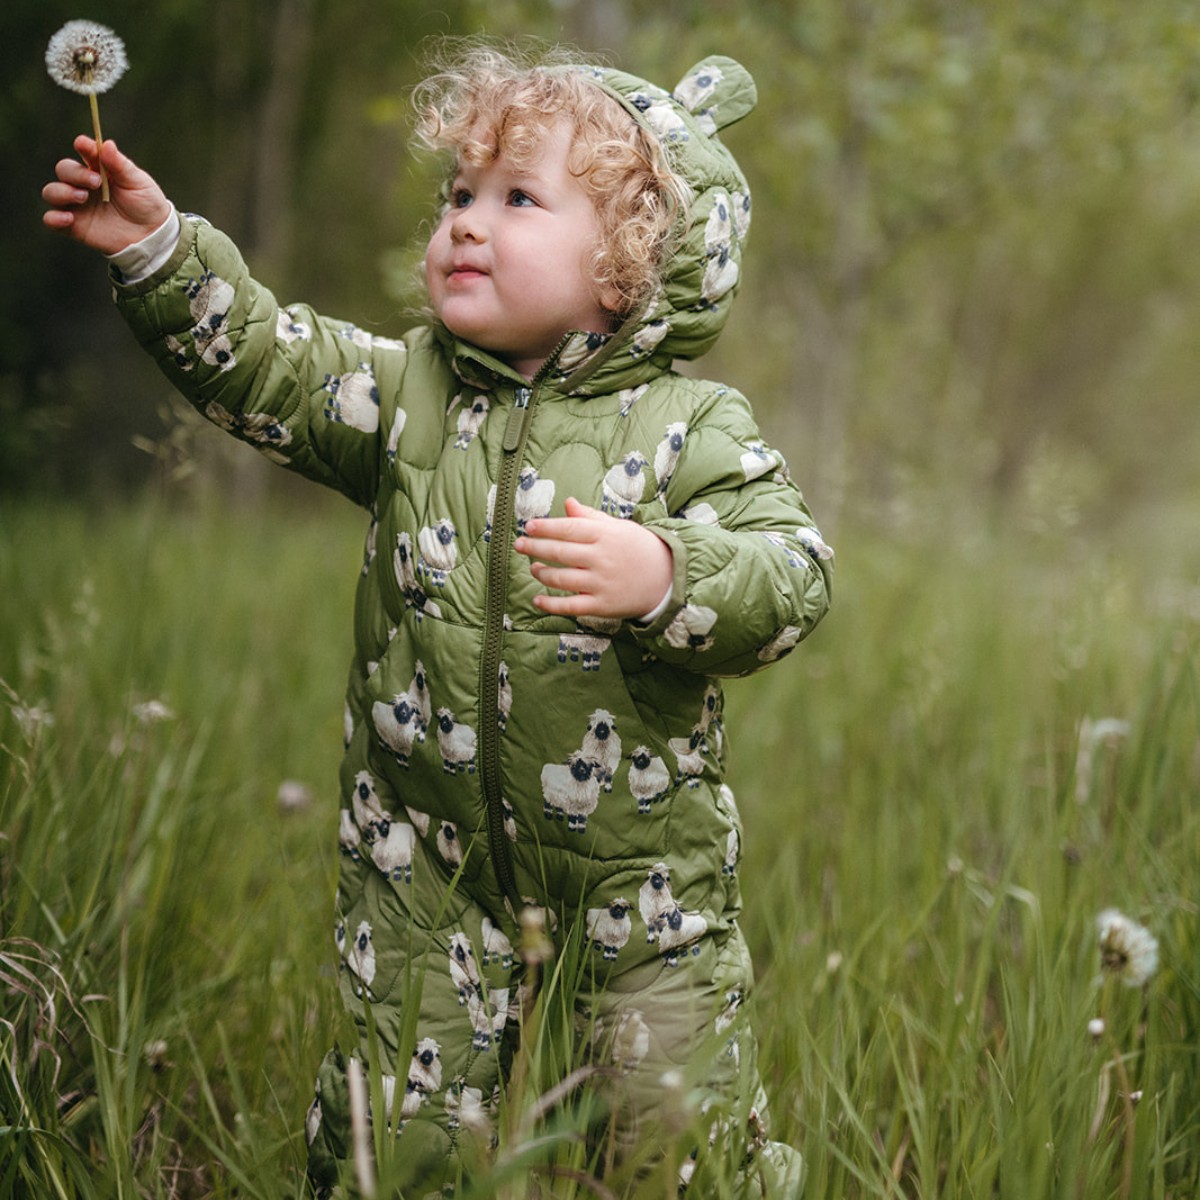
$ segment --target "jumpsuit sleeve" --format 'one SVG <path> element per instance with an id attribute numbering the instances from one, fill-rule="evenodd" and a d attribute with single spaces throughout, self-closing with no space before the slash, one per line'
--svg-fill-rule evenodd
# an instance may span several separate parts
<path id="1" fill-rule="evenodd" d="M 131 285 L 113 279 L 117 306 L 140 343 L 181 393 L 209 420 L 278 463 L 343 493 L 368 509 L 375 499 L 385 454 L 395 452 L 391 426 L 407 359 L 405 342 L 372 336 L 350 323 L 323 317 L 302 305 L 280 306 L 271 292 L 254 280 L 233 242 L 202 219 L 184 215 L 179 243 L 170 259 L 152 276 Z"/>
<path id="2" fill-rule="evenodd" d="M 732 389 L 719 388 L 711 403 L 693 418 L 663 498 L 667 517 L 644 517 L 643 523 L 666 541 L 674 555 L 672 598 L 650 626 L 631 625 L 633 636 L 658 659 L 684 669 L 715 676 L 747 675 L 784 656 L 818 624 L 830 604 L 833 553 L 823 540 L 800 493 L 790 479 L 782 453 L 764 444 L 746 399 Z"/>

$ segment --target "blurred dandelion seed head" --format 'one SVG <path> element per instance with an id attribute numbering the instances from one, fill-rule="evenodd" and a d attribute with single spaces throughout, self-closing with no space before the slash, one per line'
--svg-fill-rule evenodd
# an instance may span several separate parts
<path id="1" fill-rule="evenodd" d="M 1103 1018 L 1093 1018 L 1088 1021 L 1087 1026 L 1088 1033 L 1094 1040 L 1098 1040 L 1103 1036 L 1106 1026 Z"/>
<path id="2" fill-rule="evenodd" d="M 1106 909 L 1096 918 L 1102 967 L 1105 972 L 1119 977 L 1127 987 L 1144 986 L 1157 970 L 1159 958 L 1158 942 L 1149 930 L 1115 909 Z"/>
<path id="3" fill-rule="evenodd" d="M 143 1047 L 143 1058 L 147 1065 L 157 1074 L 175 1065 L 168 1060 L 168 1043 L 163 1039 L 155 1039 L 146 1042 Z"/>
<path id="4" fill-rule="evenodd" d="M 141 703 L 135 704 L 131 711 L 137 722 L 142 725 L 150 725 L 174 719 L 174 712 L 160 700 L 153 699 Z"/>
<path id="5" fill-rule="evenodd" d="M 53 80 L 64 88 L 86 95 L 100 94 L 110 89 L 128 68 L 128 62 L 122 40 L 111 29 L 88 20 L 74 20 L 68 22 L 53 35 L 47 47 L 45 59 L 48 72 Z"/>
<path id="6" fill-rule="evenodd" d="M 286 812 L 292 812 L 303 811 L 312 805 L 314 798 L 313 790 L 306 784 L 300 781 L 291 779 L 285 779 L 280 783 L 277 794 L 277 803 L 280 810 Z"/>
<path id="7" fill-rule="evenodd" d="M 12 707 L 13 714 L 26 740 L 31 740 L 41 729 L 52 727 L 55 723 L 55 716 L 43 703 L 30 706 L 18 705 Z"/>

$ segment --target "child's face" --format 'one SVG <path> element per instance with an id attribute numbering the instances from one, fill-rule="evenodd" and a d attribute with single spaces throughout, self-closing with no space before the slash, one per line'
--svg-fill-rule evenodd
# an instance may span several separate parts
<path id="1" fill-rule="evenodd" d="M 517 171 L 502 156 L 483 167 L 461 162 L 454 182 L 450 207 L 430 238 L 425 259 L 427 286 L 435 312 L 452 333 L 500 357 L 526 377 L 532 376 L 569 330 L 609 332 L 612 322 L 584 266 L 599 234 L 593 202 L 567 167 L 572 129 L 561 120 L 545 133 L 540 156 L 527 168 Z"/>

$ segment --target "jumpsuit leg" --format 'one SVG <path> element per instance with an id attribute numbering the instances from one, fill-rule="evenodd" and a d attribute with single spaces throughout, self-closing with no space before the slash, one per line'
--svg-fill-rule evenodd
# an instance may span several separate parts
<path id="1" fill-rule="evenodd" d="M 752 981 L 752 963 L 737 925 L 724 938 L 702 938 L 696 955 L 681 958 L 675 967 L 654 961 L 609 979 L 580 1004 L 581 1035 L 589 1040 L 593 1061 L 616 1068 L 606 1090 L 610 1111 L 608 1159 L 618 1165 L 624 1162 L 635 1177 L 628 1195 L 661 1197 L 668 1184 L 663 1173 L 675 1174 L 675 1186 L 694 1195 L 799 1200 L 805 1175 L 801 1155 L 791 1147 L 769 1139 L 765 1096 L 756 1065 L 757 1044 L 741 1006 Z"/>
<path id="2" fill-rule="evenodd" d="M 370 1137 L 383 1146 L 375 1164 L 380 1196 L 424 1197 L 452 1186 L 491 1145 L 495 1103 L 512 1052 L 505 1028 L 516 1019 L 516 982 L 511 944 L 469 895 L 461 879 L 452 886 L 445 867 L 419 837 L 414 839 L 411 867 L 383 874 L 370 860 L 368 846 L 359 861 L 343 861 L 338 898 L 337 932 L 343 999 L 358 1028 L 357 1045 L 347 1051 L 334 1047 L 319 1068 L 315 1097 L 306 1122 L 309 1176 L 320 1193 L 354 1177 L 347 1060 L 357 1057 L 372 1094 L 383 1099 L 383 1114 L 370 1106 Z M 383 1138 L 376 1128 L 383 1121 Z"/>

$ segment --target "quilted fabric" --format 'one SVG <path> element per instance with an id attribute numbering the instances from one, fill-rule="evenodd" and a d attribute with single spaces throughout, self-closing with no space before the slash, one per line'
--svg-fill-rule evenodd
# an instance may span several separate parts
<path id="1" fill-rule="evenodd" d="M 202 414 L 279 463 L 344 493 L 370 513 L 354 610 L 355 652 L 348 681 L 339 810 L 341 873 L 334 930 L 345 1003 L 359 1026 L 359 1042 L 327 1056 L 307 1122 L 313 1178 L 332 1185 L 348 1152 L 346 1060 L 353 1056 L 379 1073 L 414 1196 L 454 1180 L 463 1139 L 487 1128 L 531 980 L 518 953 L 520 911 L 531 904 L 545 915 L 556 944 L 582 935 L 593 964 L 577 1003 L 587 1052 L 621 1068 L 620 1135 L 630 1141 L 654 1126 L 664 1072 L 707 1053 L 709 1082 L 753 1125 L 748 1174 L 772 1196 L 798 1195 L 802 1171 L 795 1152 L 767 1140 L 751 1042 L 736 1014 L 753 980 L 738 924 L 741 821 L 726 777 L 720 677 L 753 672 L 787 655 L 828 607 L 831 557 L 778 451 L 764 443 L 745 399 L 732 388 L 676 374 L 671 363 L 703 354 L 720 332 L 737 289 L 750 216 L 749 188 L 718 132 L 753 108 L 753 81 L 738 63 L 717 57 L 695 67 L 672 94 L 618 71 L 582 68 L 663 142 L 695 193 L 658 295 L 612 337 L 570 332 L 531 382 L 434 324 L 388 339 L 298 305 L 283 306 L 251 277 L 231 241 L 191 216 L 173 260 L 149 281 L 117 288 L 119 305 L 140 340 Z M 655 623 L 577 621 L 543 614 L 531 601 L 540 588 L 511 543 L 534 515 L 561 515 L 567 495 L 654 530 L 674 551 L 671 601 Z"/>

